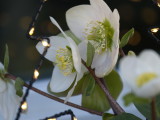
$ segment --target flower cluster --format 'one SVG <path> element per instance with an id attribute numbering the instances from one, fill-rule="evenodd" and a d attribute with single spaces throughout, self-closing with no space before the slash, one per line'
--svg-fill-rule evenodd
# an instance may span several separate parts
<path id="1" fill-rule="evenodd" d="M 117 61 L 119 48 L 119 15 L 116 9 L 112 12 L 106 3 L 102 0 L 90 0 L 91 5 L 81 5 L 74 7 L 70 9 L 66 12 L 66 17 L 67 23 L 70 29 L 80 41 L 80 44 L 77 46 L 73 39 L 65 34 L 65 33 L 61 28 L 54 18 L 50 17 L 53 24 L 57 26 L 63 35 L 63 37 L 55 36 L 50 37 L 51 45 L 45 57 L 49 60 L 53 62 L 55 66 L 53 71 L 52 78 L 49 85 L 52 92 L 60 92 L 64 91 L 70 87 L 74 83 L 73 87 L 69 92 L 67 96 L 66 101 L 71 96 L 74 90 L 77 83 L 83 76 L 86 71 L 81 61 L 82 58 L 86 63 L 87 59 L 87 44 L 90 43 L 94 48 L 95 52 L 91 66 L 92 69 L 95 69 L 95 73 L 97 77 L 103 77 L 107 75 L 111 72 L 115 65 Z M 36 47 L 41 54 L 44 48 L 43 45 L 39 42 Z"/>

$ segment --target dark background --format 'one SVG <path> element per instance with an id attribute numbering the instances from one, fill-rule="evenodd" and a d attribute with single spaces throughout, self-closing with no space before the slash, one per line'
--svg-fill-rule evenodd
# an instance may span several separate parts
<path id="1" fill-rule="evenodd" d="M 6 43 L 8 44 L 10 53 L 10 61 L 9 72 L 16 75 L 21 77 L 27 80 L 31 77 L 35 65 L 39 59 L 39 54 L 35 48 L 36 42 L 28 40 L 25 36 L 28 27 L 33 15 L 35 15 L 36 11 L 40 4 L 40 0 L 1 0 L 0 7 L 0 61 L 3 61 L 4 51 L 4 47 Z M 120 16 L 120 37 L 126 32 L 133 27 L 135 28 L 135 33 L 131 40 L 130 38 L 129 44 L 124 48 L 126 54 L 128 50 L 132 50 L 138 54 L 142 50 L 148 48 L 155 49 L 156 51 L 160 51 L 160 47 L 155 40 L 150 37 L 148 33 L 148 28 L 152 26 L 159 25 L 160 21 L 160 9 L 154 4 L 152 0 L 106 0 L 106 2 L 110 7 L 112 9 L 117 8 L 119 12 Z M 66 24 L 65 17 L 65 12 L 73 6 L 83 4 L 89 4 L 89 0 L 48 0 L 44 7 L 36 24 L 36 31 L 35 31 L 37 35 L 45 35 L 49 36 L 58 34 L 59 32 L 55 26 L 53 26 L 49 19 L 49 15 L 50 16 L 54 17 L 59 23 L 62 26 L 63 30 L 67 30 L 68 28 Z M 45 61 L 40 72 L 42 77 L 50 77 L 52 72 L 53 67 L 51 62 L 45 60 Z"/>

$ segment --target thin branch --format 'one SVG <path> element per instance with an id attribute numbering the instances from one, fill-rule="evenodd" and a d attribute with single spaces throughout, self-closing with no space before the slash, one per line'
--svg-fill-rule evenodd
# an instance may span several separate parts
<path id="1" fill-rule="evenodd" d="M 64 100 L 49 94 L 38 89 L 34 87 L 31 87 L 31 90 L 39 94 L 51 99 L 60 103 L 61 103 L 65 104 L 64 103 Z M 104 114 L 101 112 L 99 112 L 85 108 L 79 105 L 69 102 L 68 102 L 66 104 L 65 102 L 66 105 L 82 110 L 88 112 L 92 114 L 95 114 L 101 116 Z M 5 77 L 10 79 L 15 80 L 16 78 L 16 77 L 10 74 L 6 74 Z M 29 86 L 29 85 L 25 83 L 24 86 L 28 88 Z"/>
<path id="2" fill-rule="evenodd" d="M 155 98 L 152 98 L 151 107 L 152 116 L 152 120 L 156 120 L 156 104 L 155 106 L 156 103 Z"/>
<path id="3" fill-rule="evenodd" d="M 92 70 L 90 66 L 89 68 L 83 60 L 82 61 L 82 62 L 91 74 L 93 76 L 97 83 L 101 88 L 104 92 L 109 102 L 111 107 L 115 113 L 116 114 L 120 114 L 124 112 L 125 112 L 121 107 L 111 95 L 108 90 L 105 86 L 101 81 L 102 78 L 97 78 L 93 69 Z"/>

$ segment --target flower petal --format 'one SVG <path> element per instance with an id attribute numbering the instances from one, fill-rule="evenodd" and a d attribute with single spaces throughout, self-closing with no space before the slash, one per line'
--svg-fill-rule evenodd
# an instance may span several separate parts
<path id="1" fill-rule="evenodd" d="M 80 55 L 85 62 L 87 61 L 87 43 L 84 41 L 82 41 L 78 46 L 80 54 Z"/>
<path id="2" fill-rule="evenodd" d="M 61 92 L 67 90 L 71 85 L 75 79 L 76 75 L 76 72 L 71 74 L 72 75 L 65 76 L 62 74 L 58 67 L 59 66 L 55 66 L 55 67 L 53 71 L 52 78 L 50 82 L 50 87 L 52 92 Z"/>
<path id="3" fill-rule="evenodd" d="M 74 41 L 74 40 L 71 39 L 73 38 L 68 37 L 61 28 L 57 22 L 54 18 L 50 17 L 51 20 L 53 24 L 57 26 L 64 36 L 68 41 L 72 51 L 72 55 L 75 69 L 76 69 L 76 71 L 80 73 L 81 71 L 81 59 L 78 47 Z"/>
<path id="4" fill-rule="evenodd" d="M 14 87 L 14 83 L 13 81 L 9 81 L 8 83 L 7 81 L 7 89 L 2 93 L 0 93 L 0 114 L 1 112 L 5 120 L 12 120 L 14 119 L 18 108 L 20 104 L 21 98 L 15 94 L 17 93 L 16 92 Z"/>
<path id="5" fill-rule="evenodd" d="M 98 14 L 94 13 L 98 16 L 101 15 L 100 18 L 101 16 L 101 20 L 100 21 L 104 20 L 104 18 L 107 18 L 109 20 L 110 19 L 110 15 L 112 12 L 108 5 L 102 0 L 90 0 L 91 7 L 92 6 L 95 10 L 95 12 L 96 10 Z"/>
<path id="6" fill-rule="evenodd" d="M 7 87 L 5 82 L 0 78 L 0 94 L 5 91 Z"/>
<path id="7" fill-rule="evenodd" d="M 63 103 L 66 103 L 72 95 L 77 84 L 79 80 L 83 77 L 83 73 L 78 73 L 76 77 L 76 81 L 75 81 L 74 85 L 68 93 L 66 99 L 65 97 L 65 102 Z"/>
<path id="8" fill-rule="evenodd" d="M 155 72 L 160 73 L 160 58 L 159 54 L 154 51 L 155 50 L 148 50 L 150 49 L 142 51 L 140 55 L 139 56 L 140 60 L 144 61 L 145 63 L 153 69 L 153 71 L 157 71 Z"/>
<path id="9" fill-rule="evenodd" d="M 48 49 L 47 53 L 46 53 L 45 57 L 52 62 L 55 62 L 56 56 L 56 50 L 58 50 L 60 48 L 65 48 L 68 44 L 69 46 L 69 43 L 65 38 L 57 36 L 52 36 L 48 38 L 50 39 L 50 44 L 51 45 Z M 42 54 L 44 50 L 44 47 L 40 41 L 36 46 L 37 49 L 40 54 Z"/>
<path id="10" fill-rule="evenodd" d="M 116 49 L 112 49 L 112 51 L 107 51 L 105 61 L 99 66 L 95 68 L 95 73 L 97 77 L 104 77 L 104 76 L 109 74 L 113 69 L 117 61 L 118 57 L 119 48 L 114 48 Z"/>
<path id="11" fill-rule="evenodd" d="M 91 67 L 94 68 L 96 68 L 103 64 L 105 62 L 107 54 L 106 53 L 106 52 L 101 53 L 103 54 L 99 54 L 95 53 L 92 63 Z"/>
<path id="12" fill-rule="evenodd" d="M 154 79 L 150 81 L 141 87 L 136 89 L 134 89 L 135 94 L 140 97 L 147 98 L 151 98 L 159 94 L 160 92 L 160 78 L 155 78 L 157 79 Z"/>
<path id="13" fill-rule="evenodd" d="M 0 61 L 0 70 L 4 70 L 4 66 Z"/>
<path id="14" fill-rule="evenodd" d="M 85 32 L 85 29 L 89 23 L 90 22 L 97 19 L 95 13 L 94 9 L 89 5 L 78 5 L 80 6 L 76 6 L 69 9 L 66 13 L 66 18 L 67 24 L 72 32 L 80 39 L 83 40 L 85 40 L 85 36 L 86 36 L 84 32 Z"/>

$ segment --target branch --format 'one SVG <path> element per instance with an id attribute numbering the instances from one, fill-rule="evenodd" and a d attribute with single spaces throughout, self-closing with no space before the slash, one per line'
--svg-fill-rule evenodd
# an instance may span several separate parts
<path id="1" fill-rule="evenodd" d="M 101 116 L 104 114 L 101 112 L 99 112 L 88 109 L 76 104 L 70 102 L 64 103 L 64 100 L 49 94 L 38 89 L 34 87 L 31 87 L 31 90 L 39 94 L 51 99 L 60 103 L 62 103 L 75 108 L 88 112 L 92 114 L 95 114 Z M 13 80 L 16 80 L 16 77 L 10 74 L 5 74 L 5 77 Z M 28 88 L 29 86 L 29 85 L 25 83 L 24 86 Z"/>
<path id="2" fill-rule="evenodd" d="M 120 114 L 124 112 L 125 112 L 121 107 L 111 95 L 106 87 L 102 82 L 101 80 L 104 78 L 100 78 L 96 77 L 94 70 L 90 67 L 89 68 L 83 60 L 82 61 L 82 62 L 91 74 L 93 76 L 97 83 L 101 88 L 104 92 L 109 102 L 111 107 L 115 113 L 116 114 Z"/>

